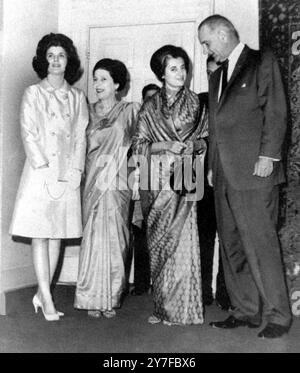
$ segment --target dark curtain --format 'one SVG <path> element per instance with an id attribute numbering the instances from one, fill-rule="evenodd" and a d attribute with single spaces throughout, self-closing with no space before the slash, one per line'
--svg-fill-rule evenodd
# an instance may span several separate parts
<path id="1" fill-rule="evenodd" d="M 287 182 L 281 188 L 279 229 L 280 237 L 286 269 L 288 284 L 292 301 L 295 301 L 295 292 L 300 290 L 300 179 L 300 5 L 299 0 L 260 0 L 260 44 L 261 48 L 270 47 L 278 58 L 282 70 L 282 74 L 286 90 L 289 111 L 288 122 L 288 130 L 285 143 L 283 156 L 286 169 Z"/>

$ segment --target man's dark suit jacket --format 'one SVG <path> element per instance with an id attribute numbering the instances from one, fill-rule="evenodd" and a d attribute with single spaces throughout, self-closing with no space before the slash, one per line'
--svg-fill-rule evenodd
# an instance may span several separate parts
<path id="1" fill-rule="evenodd" d="M 260 156 L 265 156 L 281 160 L 281 149 L 286 129 L 286 101 L 280 73 L 276 59 L 270 51 L 263 53 L 251 49 L 245 46 L 238 60 L 232 75 L 219 102 L 218 95 L 221 69 L 216 70 L 210 78 L 209 101 L 210 110 L 209 127 L 210 140 L 209 153 L 209 168 L 213 170 L 213 177 L 215 173 L 217 148 L 225 176 L 232 187 L 238 190 L 256 189 L 278 184 L 285 180 L 282 166 L 282 162 L 274 162 L 274 169 L 271 175 L 265 178 L 253 176 L 254 166 Z"/>

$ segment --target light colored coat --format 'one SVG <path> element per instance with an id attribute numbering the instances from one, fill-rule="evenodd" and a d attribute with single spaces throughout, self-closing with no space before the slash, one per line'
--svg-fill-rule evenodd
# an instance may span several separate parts
<path id="1" fill-rule="evenodd" d="M 26 89 L 23 97 L 20 116 L 21 132 L 26 158 L 17 196 L 10 231 L 14 235 L 36 238 L 73 238 L 80 237 L 82 233 L 81 206 L 80 201 L 80 190 L 79 185 L 75 186 L 70 181 L 70 171 L 75 170 L 79 175 L 84 169 L 86 146 L 86 137 L 85 132 L 88 122 L 88 112 L 86 99 L 82 91 L 69 85 L 65 80 L 61 89 L 54 89 L 45 78 L 40 83 L 31 86 Z"/>

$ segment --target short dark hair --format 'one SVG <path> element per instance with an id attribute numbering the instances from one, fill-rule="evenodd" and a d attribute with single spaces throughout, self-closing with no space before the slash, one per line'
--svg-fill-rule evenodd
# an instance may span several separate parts
<path id="1" fill-rule="evenodd" d="M 147 92 L 152 90 L 159 91 L 160 89 L 160 87 L 155 84 L 152 83 L 147 85 L 142 89 L 142 96 L 143 100 L 144 100 L 147 93 Z"/>
<path id="2" fill-rule="evenodd" d="M 93 74 L 94 76 L 96 70 L 101 69 L 108 71 L 113 80 L 115 84 L 120 84 L 116 91 L 122 91 L 126 85 L 127 81 L 128 72 L 126 67 L 124 63 L 118 60 L 114 60 L 109 58 L 106 58 L 99 60 L 95 65 L 93 69 Z"/>
<path id="3" fill-rule="evenodd" d="M 236 38 L 239 40 L 239 36 L 238 32 L 232 22 L 225 17 L 218 14 L 214 14 L 214 15 L 208 17 L 201 22 L 198 27 L 198 32 L 203 26 L 207 26 L 212 30 L 221 25 L 226 28 L 229 32 L 231 34 Z"/>
<path id="4" fill-rule="evenodd" d="M 157 50 L 152 56 L 150 61 L 150 65 L 151 69 L 160 81 L 162 82 L 163 80 L 162 76 L 164 75 L 166 66 L 167 66 L 167 62 L 168 58 L 172 57 L 173 58 L 177 58 L 181 57 L 183 59 L 187 73 L 188 73 L 190 63 L 189 58 L 185 50 L 180 47 L 175 46 L 171 45 L 165 45 Z"/>
<path id="5" fill-rule="evenodd" d="M 56 33 L 49 33 L 42 38 L 38 43 L 37 47 L 36 54 L 33 58 L 32 65 L 35 72 L 36 72 L 40 79 L 44 79 L 48 74 L 48 68 L 49 64 L 46 58 L 46 54 L 49 48 L 53 46 L 58 46 L 62 47 L 65 51 L 67 55 L 67 64 L 65 72 L 64 77 L 69 84 L 74 84 L 82 75 L 83 71 L 80 65 L 80 60 L 78 56 L 77 51 L 74 45 L 72 40 L 64 34 Z"/>

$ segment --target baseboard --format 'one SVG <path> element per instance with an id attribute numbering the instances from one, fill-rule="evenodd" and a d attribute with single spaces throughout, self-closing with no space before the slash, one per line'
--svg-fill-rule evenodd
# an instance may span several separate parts
<path id="1" fill-rule="evenodd" d="M 36 285 L 37 282 L 35 274 L 33 265 L 28 266 L 16 267 L 12 268 L 3 270 L 1 274 L 1 288 L 3 292 L 7 292 Z"/>
<path id="2" fill-rule="evenodd" d="M 0 295 L 0 315 L 5 315 L 7 314 L 6 309 L 6 297 L 4 292 L 1 292 Z"/>

